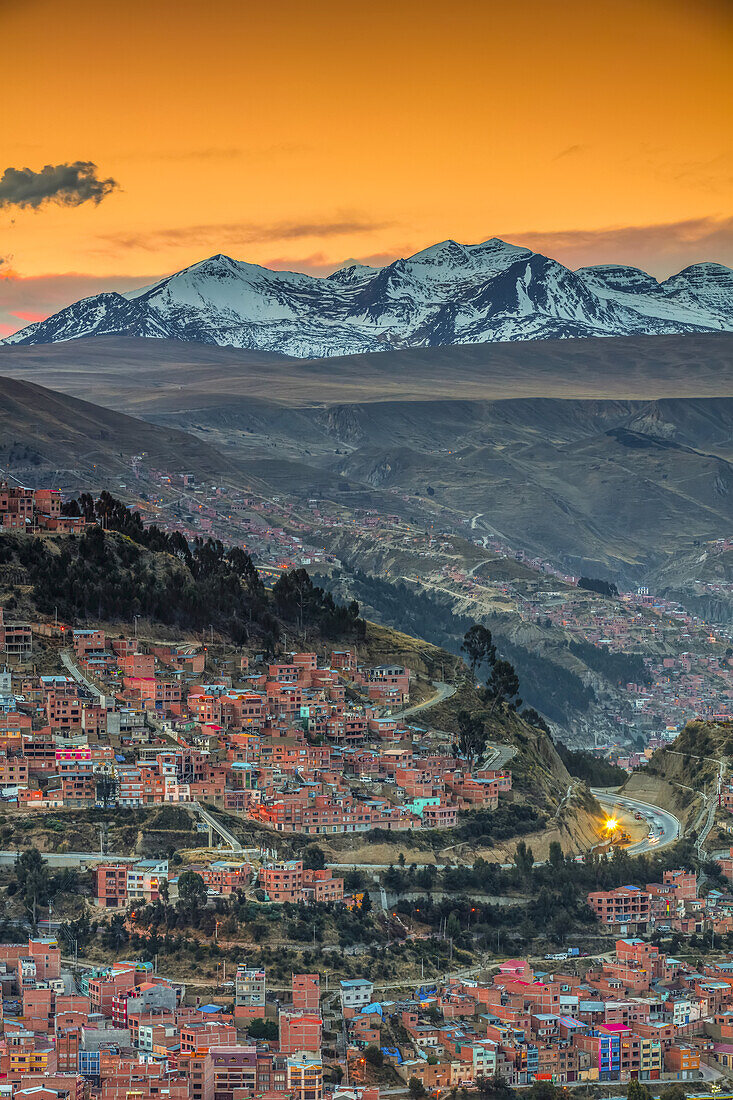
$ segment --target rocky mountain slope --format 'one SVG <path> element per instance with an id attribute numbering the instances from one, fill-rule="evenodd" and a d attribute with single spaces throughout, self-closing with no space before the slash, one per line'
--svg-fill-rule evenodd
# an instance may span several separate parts
<path id="1" fill-rule="evenodd" d="M 696 264 L 661 283 L 639 269 L 609 265 L 572 271 L 548 257 L 494 238 L 474 246 L 445 241 L 379 269 L 352 264 L 325 278 L 268 269 L 217 254 L 143 289 L 122 293 L 109 292 L 85 299 L 7 338 L 9 344 L 53 343 L 94 335 L 120 335 L 181 340 L 276 352 L 307 359 L 405 348 L 555 338 L 692 333 L 733 329 L 733 271 L 715 263 Z"/>
<path id="2" fill-rule="evenodd" d="M 733 545 L 728 538 L 709 542 L 699 542 L 687 552 L 671 556 L 649 575 L 649 586 L 670 600 L 677 600 L 708 621 L 727 625 L 733 623 Z"/>

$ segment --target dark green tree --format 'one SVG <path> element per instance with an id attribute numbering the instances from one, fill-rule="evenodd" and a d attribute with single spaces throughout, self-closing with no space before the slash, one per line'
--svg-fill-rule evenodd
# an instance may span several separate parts
<path id="1" fill-rule="evenodd" d="M 37 910 L 39 906 L 46 906 L 50 899 L 53 887 L 52 880 L 47 863 L 37 849 L 33 848 L 19 854 L 14 865 L 14 877 L 33 926 L 37 925 Z"/>
<path id="2" fill-rule="evenodd" d="M 481 1100 L 512 1100 L 515 1094 L 504 1078 L 499 1075 L 495 1075 L 491 1077 L 486 1077 L 480 1076 L 476 1078 L 476 1087 Z"/>
<path id="3" fill-rule="evenodd" d="M 642 1083 L 637 1080 L 633 1080 L 629 1082 L 627 1090 L 627 1100 L 652 1100 L 652 1095 L 650 1090 L 647 1085 Z"/>
<path id="4" fill-rule="evenodd" d="M 524 840 L 520 840 L 517 845 L 514 856 L 514 862 L 517 869 L 523 877 L 527 877 L 531 874 L 534 863 L 534 855 L 531 847 L 528 846 Z"/>
<path id="5" fill-rule="evenodd" d="M 481 624 L 473 624 L 465 634 L 461 648 L 466 654 L 470 663 L 472 678 L 475 682 L 477 669 L 484 664 L 493 665 L 496 655 L 496 651 L 490 630 Z"/>
<path id="6" fill-rule="evenodd" d="M 558 841 L 552 841 L 549 850 L 549 863 L 553 868 L 558 869 L 563 866 L 565 861 L 562 847 Z"/>
<path id="7" fill-rule="evenodd" d="M 252 1039 L 274 1041 L 278 1039 L 278 1025 L 276 1020 L 272 1019 L 261 1018 L 248 1021 L 246 1027 L 247 1033 Z"/>
<path id="8" fill-rule="evenodd" d="M 519 679 L 513 666 L 510 662 L 503 659 L 497 659 L 493 665 L 486 686 L 486 698 L 491 701 L 489 715 L 492 715 L 497 705 L 501 702 L 511 703 L 519 693 Z M 514 705 L 519 705 L 520 700 L 516 700 Z"/>
<path id="9" fill-rule="evenodd" d="M 197 872 L 185 871 L 178 877 L 178 909 L 195 921 L 199 913 L 206 903 L 207 895 L 207 888 L 202 877 Z"/>
<path id="10" fill-rule="evenodd" d="M 483 755 L 486 743 L 486 732 L 484 720 L 480 715 L 474 714 L 466 710 L 460 710 L 457 715 L 458 733 L 453 747 L 455 752 L 466 759 L 471 770 L 476 759 Z"/>
<path id="11" fill-rule="evenodd" d="M 117 913 L 112 916 L 109 926 L 102 936 L 103 945 L 107 948 L 113 951 L 118 951 L 129 942 L 129 936 L 126 925 L 126 918 L 124 914 Z"/>
<path id="12" fill-rule="evenodd" d="M 446 922 L 446 934 L 449 939 L 455 939 L 460 936 L 461 930 L 460 920 L 456 912 L 452 911 L 449 915 Z"/>
<path id="13" fill-rule="evenodd" d="M 303 867 L 312 870 L 323 870 L 326 866 L 326 859 L 325 854 L 322 848 L 315 843 L 306 847 L 302 854 Z"/>

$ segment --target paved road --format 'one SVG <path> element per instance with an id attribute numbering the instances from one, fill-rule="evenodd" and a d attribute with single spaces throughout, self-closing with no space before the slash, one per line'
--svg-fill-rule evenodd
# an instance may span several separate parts
<path id="1" fill-rule="evenodd" d="M 397 712 L 393 712 L 393 717 L 398 717 L 402 718 L 430 708 L 451 697 L 456 693 L 456 687 L 441 681 L 432 681 L 433 687 L 436 687 L 436 694 L 424 701 Z"/>
<path id="2" fill-rule="evenodd" d="M 83 685 L 97 698 L 101 698 L 102 694 L 99 688 L 89 681 L 82 673 L 73 660 L 70 651 L 66 650 L 61 650 L 61 657 L 62 662 L 74 680 Z"/>
<path id="3" fill-rule="evenodd" d="M 122 861 L 132 863 L 137 862 L 140 856 L 122 856 L 97 852 L 57 853 L 50 853 L 42 852 L 43 857 L 52 868 L 77 868 L 97 862 L 105 861 Z M 8 851 L 0 851 L 0 866 L 14 865 L 18 854 L 18 850 Z"/>
<path id="4" fill-rule="evenodd" d="M 516 755 L 518 750 L 514 746 L 490 744 L 489 748 L 493 751 L 490 756 L 487 752 L 484 762 L 482 766 L 488 769 L 499 771 L 504 768 L 511 759 Z"/>
<path id="5" fill-rule="evenodd" d="M 715 818 L 715 812 L 718 806 L 718 791 L 716 786 L 707 797 L 707 811 L 704 824 L 698 835 L 696 846 L 698 858 L 702 858 L 703 852 L 703 846 L 713 826 Z M 719 763 L 718 783 L 722 786 L 725 770 L 725 761 L 721 759 Z"/>
<path id="6" fill-rule="evenodd" d="M 633 856 L 659 850 L 672 844 L 680 837 L 682 830 L 679 820 L 671 813 L 652 804 L 598 788 L 593 788 L 592 792 L 603 808 L 610 810 L 622 810 L 631 814 L 640 813 L 648 824 L 650 832 L 654 834 L 653 839 L 648 836 L 627 847 L 626 851 Z"/>

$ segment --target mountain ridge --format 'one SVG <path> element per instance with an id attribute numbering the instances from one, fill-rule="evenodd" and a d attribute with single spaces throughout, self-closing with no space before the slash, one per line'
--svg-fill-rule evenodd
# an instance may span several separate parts
<path id="1" fill-rule="evenodd" d="M 621 265 L 599 265 L 573 271 L 545 255 L 493 238 L 473 246 L 447 240 L 380 268 L 353 263 L 323 278 L 246 263 L 218 253 L 147 286 L 126 293 L 108 292 L 81 300 L 5 339 L 4 344 L 19 345 L 63 342 L 89 336 L 112 335 L 168 339 L 271 352 L 309 359 L 422 347 L 543 339 L 684 334 L 733 330 L 733 270 L 714 263 L 695 264 L 661 282 L 637 268 Z"/>

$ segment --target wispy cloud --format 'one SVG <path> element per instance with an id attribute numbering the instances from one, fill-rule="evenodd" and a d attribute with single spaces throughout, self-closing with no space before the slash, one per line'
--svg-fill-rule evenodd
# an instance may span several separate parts
<path id="1" fill-rule="evenodd" d="M 555 161 L 568 157 L 575 156 L 585 151 L 586 146 L 581 144 L 572 144 L 559 152 L 553 159 Z"/>
<path id="2" fill-rule="evenodd" d="M 26 324 L 29 324 L 44 320 L 47 315 L 43 312 L 33 311 L 16 311 L 14 314 L 15 317 Z"/>
<path id="3" fill-rule="evenodd" d="M 733 265 L 733 218 L 710 217 L 668 223 L 554 231 L 537 230 L 499 233 L 504 239 L 550 256 L 572 268 L 601 263 L 631 264 L 642 268 L 663 278 L 693 263 L 708 260 Z M 343 265 L 343 261 L 334 259 L 340 233 L 368 232 L 384 224 L 346 216 L 328 223 L 306 222 L 282 222 L 264 226 L 247 223 L 237 226 L 216 225 L 161 231 L 216 252 L 223 244 L 295 242 L 321 236 L 335 242 L 332 248 L 299 251 L 296 243 L 291 249 L 275 250 L 261 262 L 272 269 L 301 271 L 316 276 L 327 275 Z M 152 283 L 170 273 L 100 277 L 81 273 L 56 273 L 38 276 L 22 276 L 10 266 L 11 257 L 0 258 L 0 337 L 9 334 L 84 297 L 111 290 L 122 292 Z M 396 249 L 355 255 L 356 261 L 371 266 L 383 266 L 417 251 L 415 244 L 403 240 Z M 496 235 L 494 226 L 484 236 Z"/>
<path id="4" fill-rule="evenodd" d="M 311 238 L 332 238 L 357 234 L 365 234 L 391 227 L 393 223 L 376 221 L 353 215 L 343 214 L 331 221 L 280 221 L 267 224 L 251 222 L 235 223 L 215 223 L 176 227 L 152 231 L 148 233 L 119 233 L 107 235 L 102 238 L 106 243 L 124 249 L 140 249 L 148 251 L 156 251 L 163 247 L 200 247 L 216 251 L 224 247 L 254 245 Z"/>
<path id="5" fill-rule="evenodd" d="M 506 239 L 552 257 L 572 268 L 599 263 L 616 263 L 640 266 L 658 276 L 667 276 L 693 263 L 709 260 L 733 266 L 733 217 L 717 217 L 711 216 L 666 223 L 628 226 L 613 226 L 596 229 L 571 229 L 560 231 L 531 230 L 506 234 Z"/>
<path id="6" fill-rule="evenodd" d="M 98 204 L 113 191 L 119 188 L 117 181 L 111 178 L 103 179 L 97 175 L 97 166 L 88 160 L 56 165 L 45 165 L 39 172 L 28 168 L 7 167 L 0 179 L 0 208 L 16 207 L 37 209 L 41 206 L 48 203 L 70 206 L 78 206 L 89 201 Z"/>
<path id="7" fill-rule="evenodd" d="M 389 264 L 402 256 L 409 255 L 416 250 L 410 246 L 401 250 L 376 253 L 362 255 L 345 260 L 336 261 L 328 256 L 323 252 L 316 252 L 305 256 L 301 255 L 276 255 L 263 260 L 263 266 L 276 270 L 303 272 L 315 276 L 324 276 L 350 264 L 357 263 L 373 267 L 381 267 Z"/>
<path id="8" fill-rule="evenodd" d="M 143 161 L 147 163 L 153 161 L 170 162 L 245 159 L 250 164 L 256 164 L 303 153 L 312 149 L 312 146 L 302 142 L 289 142 L 283 141 L 259 147 L 237 146 L 206 146 L 177 149 L 167 149 L 158 147 L 150 150 L 130 150 L 118 154 L 118 159 L 126 161 Z"/>

